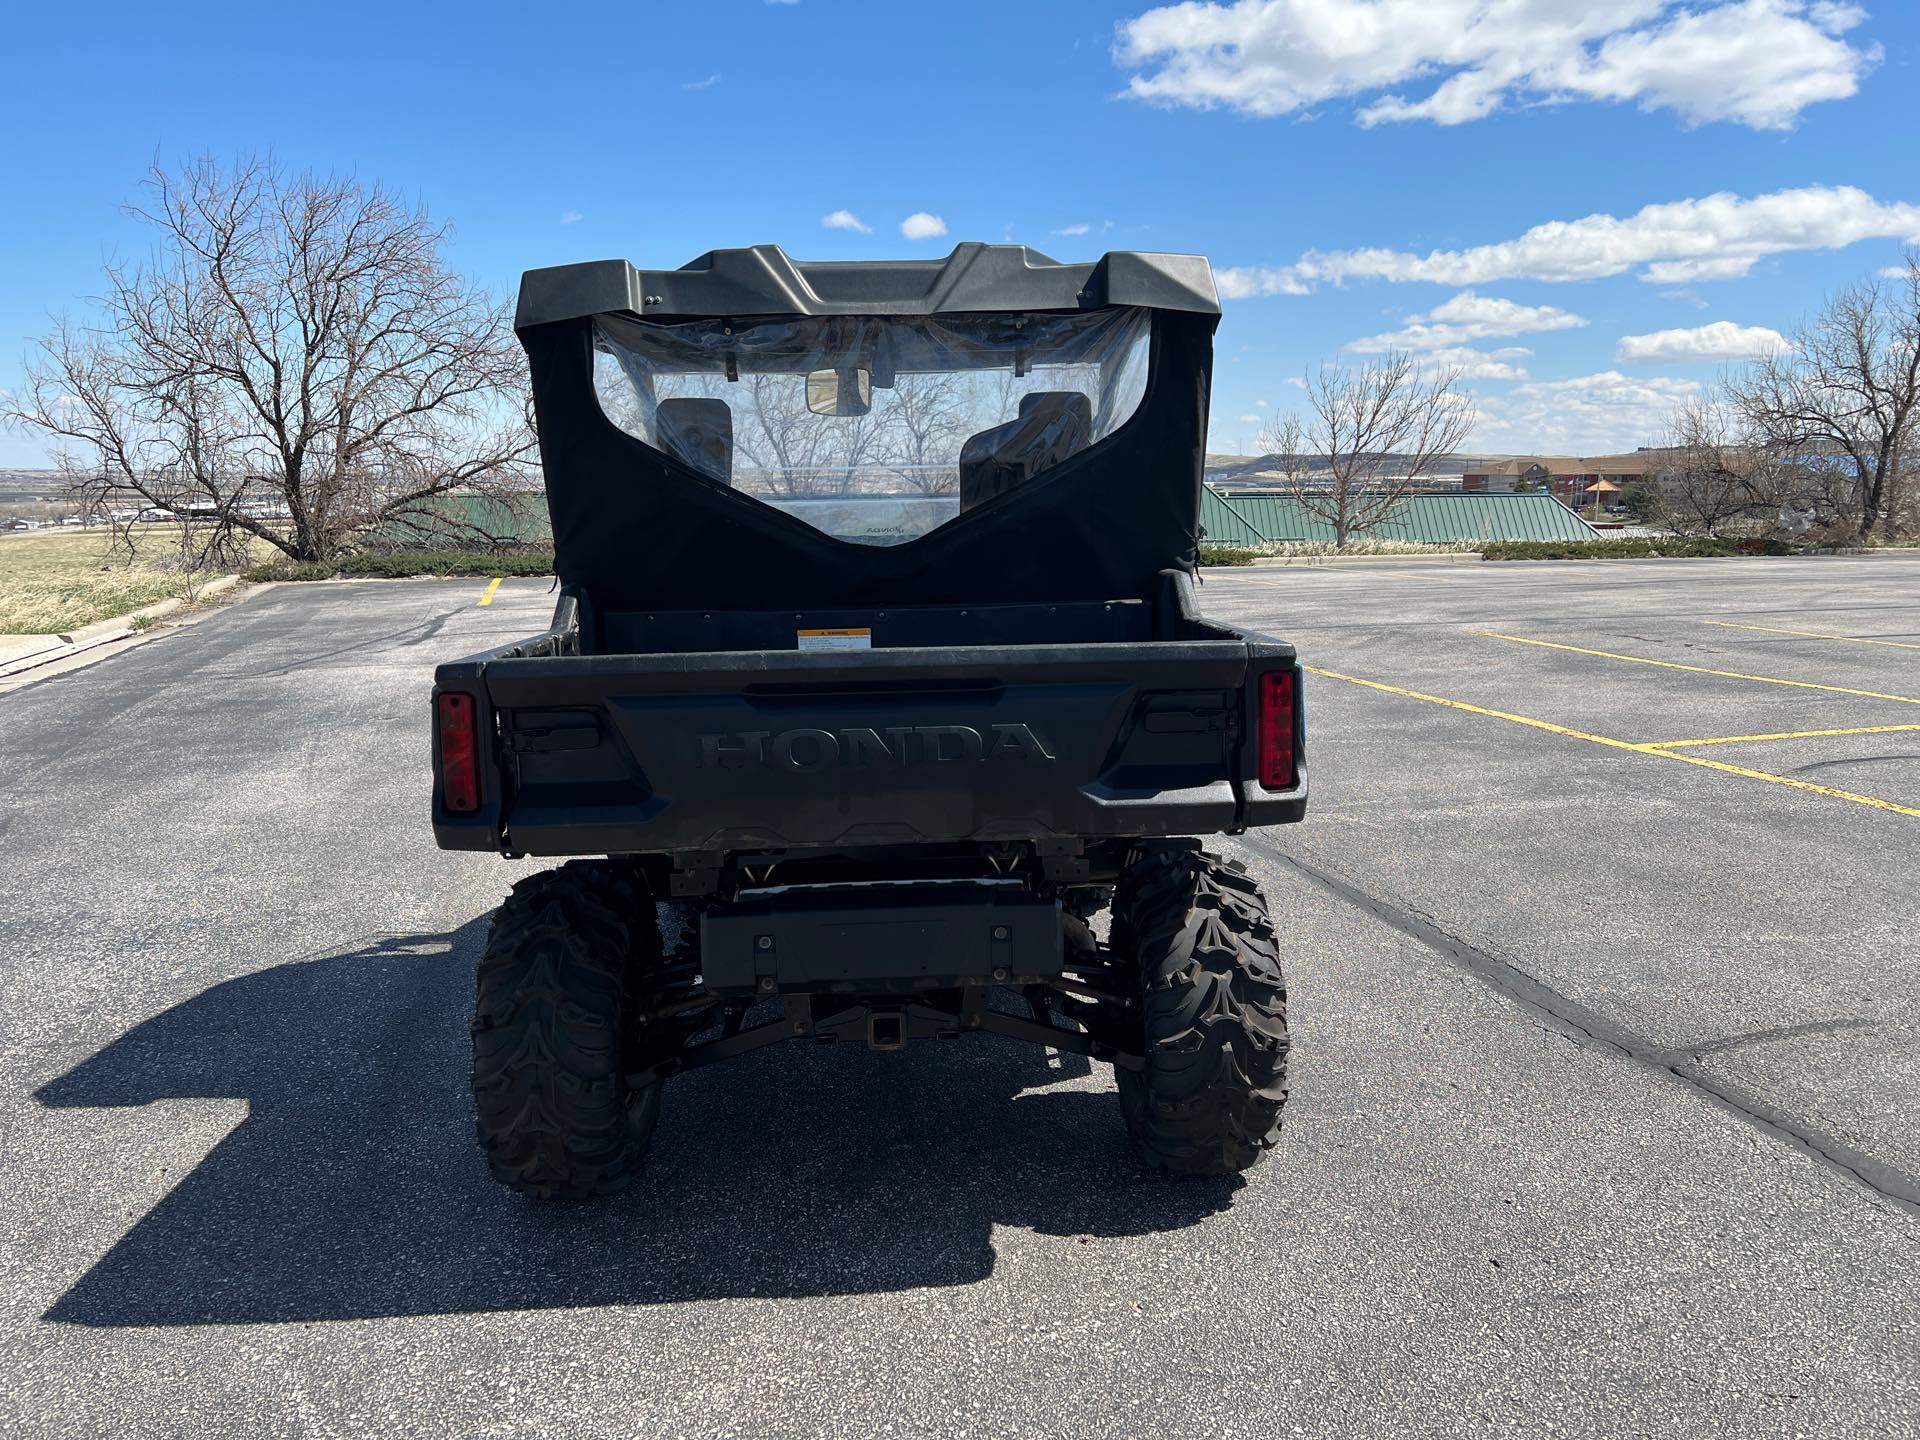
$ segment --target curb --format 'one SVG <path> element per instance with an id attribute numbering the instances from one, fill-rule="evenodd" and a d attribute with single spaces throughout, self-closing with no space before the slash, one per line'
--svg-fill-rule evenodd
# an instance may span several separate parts
<path id="1" fill-rule="evenodd" d="M 1299 566 L 1427 564 L 1477 564 L 1485 561 L 1482 552 L 1421 553 L 1401 555 L 1309 556 L 1270 556 L 1257 558 L 1245 567 L 1209 567 L 1216 570 L 1284 566 Z"/>
<path id="2" fill-rule="evenodd" d="M 143 633 L 135 622 L 161 619 L 188 607 L 188 601 L 178 598 L 171 598 L 133 610 L 125 615 L 89 624 L 63 634 L 20 638 L 46 642 L 15 659 L 0 663 L 0 681 L 10 680 L 35 670 L 80 656 Z M 242 582 L 239 575 L 217 577 L 199 589 L 196 601 L 203 601 L 234 589 Z"/>
<path id="3" fill-rule="evenodd" d="M 1884 558 L 1920 558 L 1920 546 L 1903 545 L 1880 547 L 1837 547 L 1815 548 L 1802 553 L 1806 556 L 1813 557 L 1836 556 L 1840 557 L 1861 556 Z"/>

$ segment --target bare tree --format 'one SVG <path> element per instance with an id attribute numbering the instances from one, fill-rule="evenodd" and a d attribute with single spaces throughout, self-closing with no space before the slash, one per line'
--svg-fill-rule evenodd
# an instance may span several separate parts
<path id="1" fill-rule="evenodd" d="M 1477 418 L 1470 398 L 1459 388 L 1460 371 L 1425 372 L 1412 355 L 1391 352 L 1356 369 L 1324 365 L 1305 381 L 1307 415 L 1287 414 L 1274 430 L 1261 434 L 1264 448 L 1277 457 L 1288 488 L 1304 511 L 1333 527 L 1337 546 L 1345 548 L 1355 532 L 1367 532 L 1385 521 L 1419 476 L 1437 459 L 1462 448 Z"/>
<path id="2" fill-rule="evenodd" d="M 826 422 L 831 432 L 833 464 L 836 468 L 835 472 L 822 477 L 822 487 L 837 495 L 852 495 L 860 489 L 862 471 L 885 460 L 889 439 L 889 428 L 877 409 L 860 415 L 836 417 Z"/>
<path id="3" fill-rule="evenodd" d="M 746 403 L 734 402 L 737 449 L 755 470 L 768 493 L 788 499 L 834 493 L 839 487 L 838 478 L 827 473 L 834 464 L 839 446 L 833 426 L 808 408 L 804 376 L 763 370 L 743 376 Z"/>
<path id="4" fill-rule="evenodd" d="M 1667 443 L 1649 472 L 1641 498 L 1655 520 L 1679 534 L 1714 536 L 1736 528 L 1754 529 L 1757 522 L 1771 523 L 1788 497 L 1790 482 L 1787 468 L 1761 437 L 1737 434 L 1726 407 L 1705 399 L 1683 403 L 1670 418 Z"/>
<path id="5" fill-rule="evenodd" d="M 326 560 L 382 526 L 458 523 L 437 500 L 453 491 L 482 490 L 513 501 L 530 489 L 532 448 L 523 364 L 505 307 L 445 269 L 440 253 L 449 230 L 389 191 L 348 179 L 291 173 L 266 160 L 247 160 L 230 169 L 200 158 L 175 175 L 156 167 L 133 214 L 158 233 L 145 263 L 109 265 L 96 319 L 82 326 L 64 320 L 41 342 L 13 419 L 53 436 L 77 499 L 95 508 L 130 507 L 179 519 L 186 544 L 206 554 L 245 549 L 244 536 L 258 537 L 297 560 Z"/>
<path id="6" fill-rule="evenodd" d="M 1831 298 L 1816 318 L 1793 333 L 1792 348 L 1763 358 L 1729 382 L 1730 397 L 1748 424 L 1771 445 L 1790 454 L 1812 479 L 1829 470 L 1846 479 L 1853 535 L 1860 540 L 1891 533 L 1904 501 L 1900 489 L 1916 450 L 1915 426 L 1920 424 L 1920 252 L 1909 253 L 1904 276 L 1889 283 L 1868 280 Z"/>
<path id="7" fill-rule="evenodd" d="M 898 480 L 916 492 L 928 496 L 951 494 L 958 488 L 957 453 L 970 421 L 970 408 L 960 372 L 900 374 L 888 396 L 885 419 L 891 432 L 887 454 Z"/>

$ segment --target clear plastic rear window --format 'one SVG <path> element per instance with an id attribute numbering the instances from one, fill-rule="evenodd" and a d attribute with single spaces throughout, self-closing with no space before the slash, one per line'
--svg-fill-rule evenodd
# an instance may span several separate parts
<path id="1" fill-rule="evenodd" d="M 1071 314 L 854 317 L 658 325 L 606 316 L 595 322 L 595 385 L 602 409 L 619 428 L 715 479 L 848 542 L 882 545 L 904 543 L 1029 482 L 1115 431 L 1136 411 L 1146 387 L 1151 322 L 1148 310 L 1118 308 Z"/>

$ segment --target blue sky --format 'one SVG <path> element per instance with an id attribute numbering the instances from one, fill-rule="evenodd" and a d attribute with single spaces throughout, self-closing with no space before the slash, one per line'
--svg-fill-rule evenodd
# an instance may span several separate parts
<path id="1" fill-rule="evenodd" d="M 386 181 L 456 225 L 453 264 L 506 292 L 524 267 L 609 256 L 670 267 L 713 247 L 772 241 L 805 258 L 944 253 L 956 239 L 1017 240 L 1067 260 L 1127 247 L 1207 253 L 1228 295 L 1216 379 L 1214 449 L 1248 448 L 1308 367 L 1404 345 L 1470 371 L 1484 450 L 1598 452 L 1657 440 L 1661 413 L 1840 286 L 1893 264 L 1920 233 L 1920 165 L 1912 116 L 1920 6 L 1908 0 L 1254 0 L 1222 5 L 980 0 L 965 5 L 704 0 L 700 4 L 335 5 L 320 22 L 306 6 L 20 7 L 9 23 L 9 84 L 0 99 L 0 388 L 17 384 L 21 356 L 55 311 L 82 310 L 107 257 L 141 253 L 145 240 L 121 211 L 151 160 L 270 151 L 286 162 Z M 44 464 L 37 440 L 0 433 L 0 465 Z M 866 231 L 823 224 L 837 211 Z"/>

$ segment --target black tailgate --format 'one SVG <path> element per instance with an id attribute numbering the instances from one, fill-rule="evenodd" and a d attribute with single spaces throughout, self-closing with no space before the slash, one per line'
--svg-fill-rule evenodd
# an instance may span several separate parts
<path id="1" fill-rule="evenodd" d="M 481 659 L 441 668 L 440 686 L 475 690 L 495 719 L 499 751 L 495 801 L 470 825 L 442 824 L 441 843 L 553 855 L 634 851 L 717 850 L 1086 836 L 1213 833 L 1238 828 L 1250 647 L 1237 639 L 1113 644 L 914 648 L 818 653 L 779 651 Z M 1291 652 L 1259 657 L 1259 666 L 1291 662 Z"/>

